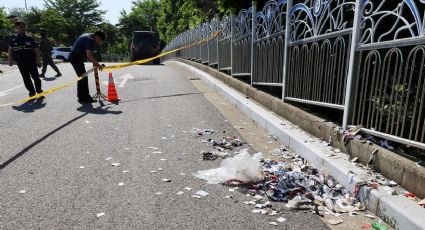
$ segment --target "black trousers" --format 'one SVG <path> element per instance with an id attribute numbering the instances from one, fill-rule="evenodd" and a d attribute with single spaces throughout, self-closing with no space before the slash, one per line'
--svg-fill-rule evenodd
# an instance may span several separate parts
<path id="1" fill-rule="evenodd" d="M 49 65 L 59 74 L 60 72 L 56 65 L 55 64 L 52 58 L 50 57 L 43 57 L 43 61 L 42 74 L 43 76 L 46 72 L 48 64 Z"/>
<path id="2" fill-rule="evenodd" d="M 41 82 L 38 71 L 36 62 L 34 61 L 29 61 L 25 62 L 18 62 L 18 67 L 22 76 L 26 89 L 29 91 L 29 95 L 32 96 L 36 94 L 37 93 L 42 93 L 43 91 L 41 88 L 42 83 Z"/>
<path id="3" fill-rule="evenodd" d="M 86 99 L 91 98 L 89 91 L 88 80 L 88 76 L 77 82 L 77 97 L 80 99 Z M 71 55 L 69 59 L 78 77 L 82 76 L 86 71 L 85 69 L 84 62 L 84 58 L 79 57 Z"/>

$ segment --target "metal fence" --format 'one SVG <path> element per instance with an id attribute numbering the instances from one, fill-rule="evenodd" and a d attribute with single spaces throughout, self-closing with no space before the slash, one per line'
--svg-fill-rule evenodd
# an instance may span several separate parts
<path id="1" fill-rule="evenodd" d="M 344 128 L 361 125 L 367 133 L 425 150 L 425 80 L 424 76 L 425 54 L 425 0 L 271 0 L 262 8 L 257 10 L 256 4 L 234 15 L 214 18 L 194 29 L 181 34 L 163 50 L 166 51 L 210 37 L 219 31 L 219 36 L 168 57 L 181 57 L 202 63 L 230 73 L 234 77 L 244 78 L 254 86 L 263 86 L 282 89 L 282 100 L 312 105 L 341 112 L 342 116 L 340 121 Z"/>

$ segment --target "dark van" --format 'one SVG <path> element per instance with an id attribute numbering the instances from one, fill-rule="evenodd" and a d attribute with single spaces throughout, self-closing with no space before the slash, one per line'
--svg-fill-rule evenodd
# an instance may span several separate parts
<path id="1" fill-rule="evenodd" d="M 157 33 L 156 32 L 148 31 L 134 31 L 131 46 L 131 57 L 132 61 L 136 61 L 139 60 L 153 57 L 161 53 L 160 41 Z M 161 59 L 157 59 L 153 61 L 153 64 L 159 64 Z"/>

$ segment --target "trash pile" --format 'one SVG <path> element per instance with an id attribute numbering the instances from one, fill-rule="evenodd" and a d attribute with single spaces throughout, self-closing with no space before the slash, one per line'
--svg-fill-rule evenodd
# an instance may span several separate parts
<path id="1" fill-rule="evenodd" d="M 287 208 L 297 210 L 312 210 L 317 214 L 322 215 L 324 214 L 338 216 L 345 212 L 351 215 L 355 215 L 360 211 L 364 211 L 365 207 L 354 197 L 350 196 L 347 190 L 340 184 L 330 176 L 326 176 L 319 173 L 317 169 L 311 166 L 302 158 L 298 155 L 284 149 L 272 150 L 273 156 L 279 151 L 285 162 L 280 162 L 268 159 L 262 159 L 261 153 L 254 154 L 252 158 L 247 149 L 242 151 L 233 157 L 223 160 L 219 168 L 200 171 L 194 174 L 196 177 L 206 181 L 211 184 L 243 185 L 247 186 L 247 193 L 255 199 L 244 203 L 255 206 L 253 212 L 271 215 L 279 214 L 279 210 L 273 209 L 272 205 L 269 201 L 280 202 L 285 202 Z M 264 202 L 264 198 L 268 198 L 268 201 Z"/>
<path id="2" fill-rule="evenodd" d="M 220 139 L 216 140 L 212 138 L 207 139 L 200 142 L 205 143 L 214 148 L 214 150 L 212 151 L 200 152 L 203 156 L 203 160 L 215 160 L 219 158 L 225 158 L 231 155 L 228 151 L 230 151 L 234 150 L 234 148 L 243 146 L 246 143 L 242 141 L 239 137 L 235 136 L 225 136 Z M 205 129 L 193 128 L 191 132 L 192 133 L 197 137 L 201 137 L 207 135 L 212 135 L 215 131 L 211 129 Z"/>

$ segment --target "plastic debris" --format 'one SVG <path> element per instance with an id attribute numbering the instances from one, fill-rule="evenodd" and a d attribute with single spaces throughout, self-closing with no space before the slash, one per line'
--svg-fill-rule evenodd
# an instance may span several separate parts
<path id="1" fill-rule="evenodd" d="M 193 198 L 201 199 L 202 197 L 198 195 L 192 195 Z"/>
<path id="2" fill-rule="evenodd" d="M 366 214 L 365 217 L 372 219 L 375 219 L 377 217 L 375 216 L 370 214 Z"/>
<path id="3" fill-rule="evenodd" d="M 161 179 L 163 182 L 171 182 L 171 179 L 165 178 Z"/>
<path id="4" fill-rule="evenodd" d="M 155 194 L 158 195 L 162 195 L 164 193 L 160 192 L 156 192 Z"/>
<path id="5" fill-rule="evenodd" d="M 120 163 L 112 163 L 111 165 L 115 167 L 119 167 L 120 165 Z"/>
<path id="6" fill-rule="evenodd" d="M 218 159 L 218 156 L 215 154 L 211 152 L 202 152 L 203 158 L 203 160 L 208 160 L 212 161 Z"/>
<path id="7" fill-rule="evenodd" d="M 179 191 L 178 193 L 177 191 L 177 195 L 181 195 L 185 193 L 183 191 Z"/>
<path id="8" fill-rule="evenodd" d="M 127 147 L 125 148 L 123 149 L 125 150 L 129 150 L 131 149 Z"/>
<path id="9" fill-rule="evenodd" d="M 282 223 L 286 221 L 286 218 L 281 217 L 276 220 L 281 223 Z"/>
<path id="10" fill-rule="evenodd" d="M 192 190 L 192 188 L 188 187 L 183 188 L 188 191 Z"/>
<path id="11" fill-rule="evenodd" d="M 160 161 L 166 161 L 168 159 L 162 158 L 161 157 Z"/>
<path id="12" fill-rule="evenodd" d="M 128 170 L 124 170 L 123 173 L 129 173 L 129 171 Z"/>
<path id="13" fill-rule="evenodd" d="M 83 169 L 85 168 L 85 166 L 81 166 L 78 168 Z"/>
<path id="14" fill-rule="evenodd" d="M 124 184 L 125 183 L 121 182 L 117 185 L 119 186 L 123 186 Z"/>
<path id="15" fill-rule="evenodd" d="M 102 212 L 103 213 L 99 213 L 96 215 L 98 218 L 104 216 L 106 214 Z"/>
<path id="16" fill-rule="evenodd" d="M 343 223 L 343 220 L 339 219 L 331 219 L 327 220 L 328 223 L 332 225 L 337 225 Z"/>
<path id="17" fill-rule="evenodd" d="M 19 193 L 21 194 L 25 194 L 26 192 L 26 190 L 20 190 Z"/>
<path id="18" fill-rule="evenodd" d="M 210 184 L 242 184 L 257 183 L 263 180 L 264 178 L 262 174 L 261 166 L 260 162 L 253 159 L 246 148 L 239 153 L 233 157 L 223 160 L 219 168 L 201 171 L 199 171 L 194 175 L 197 177 L 208 182 Z"/>
<path id="19" fill-rule="evenodd" d="M 270 225 L 277 226 L 278 225 L 277 222 L 269 222 Z"/>
<path id="20" fill-rule="evenodd" d="M 160 138 L 163 140 L 167 140 L 169 138 L 165 137 Z"/>
<path id="21" fill-rule="evenodd" d="M 157 173 L 159 171 L 153 170 L 151 171 L 149 172 L 151 173 Z"/>
<path id="22" fill-rule="evenodd" d="M 225 198 L 226 199 L 230 199 L 234 197 L 230 195 L 226 195 Z"/>
<path id="23" fill-rule="evenodd" d="M 203 129 L 193 128 L 191 131 L 191 133 L 198 137 L 206 135 L 211 135 L 215 132 L 214 131 L 213 129 Z"/>
<path id="24" fill-rule="evenodd" d="M 367 229 L 372 227 L 372 224 L 370 223 L 365 223 L 367 224 L 362 224 L 361 227 L 363 229 Z"/>
<path id="25" fill-rule="evenodd" d="M 179 173 L 179 175 L 183 176 L 187 175 L 184 173 Z"/>
<path id="26" fill-rule="evenodd" d="M 387 230 L 389 229 L 385 226 L 379 223 L 376 223 L 372 224 L 372 227 L 376 230 Z"/>
<path id="27" fill-rule="evenodd" d="M 196 194 L 201 196 L 204 197 L 208 196 L 210 194 L 208 192 L 201 190 L 200 190 L 196 192 Z"/>
<path id="28" fill-rule="evenodd" d="M 425 208 L 425 199 L 424 199 L 420 201 L 419 200 L 418 205 L 419 205 Z"/>
<path id="29" fill-rule="evenodd" d="M 157 171 L 163 171 L 163 168 L 158 168 Z"/>
<path id="30" fill-rule="evenodd" d="M 113 159 L 112 157 L 109 157 L 104 159 L 107 161 L 109 161 Z"/>
<path id="31" fill-rule="evenodd" d="M 152 152 L 152 154 L 162 154 L 162 152 L 160 151 L 154 151 L 156 152 Z"/>

